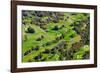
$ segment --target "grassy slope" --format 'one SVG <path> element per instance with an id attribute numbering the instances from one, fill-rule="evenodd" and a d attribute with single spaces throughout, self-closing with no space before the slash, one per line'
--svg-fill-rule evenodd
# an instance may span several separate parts
<path id="1" fill-rule="evenodd" d="M 27 35 L 27 39 L 29 39 L 27 41 L 23 42 L 23 46 L 21 47 L 23 47 L 22 52 L 23 50 L 23 53 L 28 50 L 32 47 L 35 47 L 37 45 L 42 45 L 42 44 L 47 42 L 50 41 L 54 40 L 57 36 L 63 33 L 65 34 L 65 38 L 56 43 L 54 43 L 49 46 L 42 47 L 37 51 L 33 51 L 29 54 L 27 56 L 23 56 L 23 62 L 27 62 L 28 60 L 33 58 L 38 55 L 38 54 L 46 49 L 50 49 L 57 45 L 58 43 L 64 40 L 64 41 L 68 41 L 68 46 L 66 47 L 70 48 L 73 43 L 78 42 L 81 40 L 81 36 L 76 34 L 77 33 L 73 30 L 70 29 L 74 28 L 69 25 L 74 21 L 71 21 L 75 19 L 75 17 L 70 16 L 70 18 L 66 21 L 59 21 L 59 23 L 55 23 L 51 22 L 45 26 L 50 31 L 46 33 L 45 31 L 38 26 L 37 26 L 33 24 L 25 25 L 23 26 L 23 35 Z M 29 27 L 31 25 L 32 27 L 33 28 L 34 28 L 36 32 L 32 34 L 28 33 L 26 33 L 28 34 L 24 33 L 25 32 L 25 28 Z M 57 31 L 50 30 L 56 25 L 58 25 L 58 27 L 62 27 L 60 26 L 65 25 L 65 27 Z M 59 53 L 57 54 L 56 55 L 51 58 L 53 59 L 50 59 L 48 58 L 48 61 L 58 60 L 59 56 Z M 44 35 L 45 39 L 44 37 L 41 41 L 36 41 L 37 37 L 42 36 L 40 35 Z M 49 57 L 49 54 L 43 54 L 43 58 L 45 58 L 46 56 L 46 58 Z M 74 38 L 70 38 L 70 34 L 71 36 L 73 34 L 76 36 Z M 80 52 L 76 53 L 75 54 L 75 55 L 80 54 Z M 69 15 L 65 13 L 65 16 Z M 24 36 L 23 37 L 24 39 Z M 33 60 L 34 62 L 34 59 Z"/>

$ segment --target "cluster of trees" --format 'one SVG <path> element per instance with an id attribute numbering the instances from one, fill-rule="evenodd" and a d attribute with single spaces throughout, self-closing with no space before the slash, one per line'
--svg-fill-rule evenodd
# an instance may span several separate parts
<path id="1" fill-rule="evenodd" d="M 71 51 L 72 49 L 75 53 L 79 51 L 80 50 L 76 48 L 78 48 L 83 47 L 81 46 L 88 45 L 89 47 L 90 43 L 90 25 L 89 21 L 90 23 L 90 18 L 89 14 L 83 13 L 83 17 L 86 17 L 83 19 L 77 20 L 70 26 L 74 26 L 73 30 L 77 32 L 77 34 L 81 36 L 81 39 L 79 43 L 77 43 L 73 44 L 71 48 L 70 49 Z M 89 51 L 87 51 L 88 52 L 85 52 L 84 56 L 83 54 L 83 59 L 89 59 Z M 74 53 L 72 54 L 74 55 Z M 74 57 L 75 56 L 73 56 L 73 57 Z"/>
<path id="2" fill-rule="evenodd" d="M 90 22 L 89 24 L 90 20 L 90 19 L 88 15 L 90 14 L 84 14 L 86 13 L 82 14 L 86 16 L 86 18 L 84 19 L 79 20 L 81 21 L 76 21 L 70 26 L 74 26 L 73 31 L 74 29 L 77 33 L 77 34 L 81 35 L 82 41 L 84 45 L 89 45 L 90 37 Z"/>
<path id="3" fill-rule="evenodd" d="M 38 61 L 48 61 L 48 59 L 52 59 L 54 55 L 56 55 L 58 51 L 59 53 L 57 54 L 62 55 L 65 51 L 65 49 L 67 45 L 65 41 L 63 41 L 61 42 L 56 46 L 50 49 L 45 49 L 45 50 L 41 52 L 36 56 L 31 59 L 28 60 L 28 62 L 32 62 L 33 60 L 37 62 Z M 68 58 L 65 56 L 60 56 L 62 57 L 59 56 L 58 60 L 66 60 L 64 59 L 65 57 Z M 50 56 L 48 57 L 43 57 L 43 54 L 48 54 Z M 33 49 L 32 47 L 31 51 Z M 39 50 L 39 49 L 38 48 L 38 50 Z"/>
<path id="4" fill-rule="evenodd" d="M 34 24 L 40 26 L 40 28 L 46 29 L 44 28 L 47 28 L 43 26 L 49 23 L 49 22 L 58 23 L 60 19 L 61 20 L 64 20 L 64 13 L 56 12 L 51 12 L 47 11 L 49 12 L 45 11 L 27 11 L 23 10 L 22 12 L 23 16 L 22 14 L 23 18 L 22 17 L 23 21 L 23 24 L 26 25 L 27 23 L 30 24 Z M 27 20 L 28 19 L 30 20 Z M 55 27 L 56 29 L 56 26 Z"/>
<path id="5" fill-rule="evenodd" d="M 26 56 L 34 51 L 38 51 L 40 47 L 41 46 L 37 46 L 35 47 L 31 47 L 30 49 L 25 52 L 24 52 L 23 56 Z"/>
<path id="6" fill-rule="evenodd" d="M 33 47 L 25 52 L 24 55 L 25 56 L 32 52 L 33 51 L 38 51 L 40 47 L 48 46 L 54 43 L 56 43 L 60 40 L 64 38 L 64 35 L 63 34 L 59 36 L 55 38 L 56 39 L 50 42 L 47 42 L 43 44 L 40 46 Z M 40 41 L 45 37 L 42 35 L 36 39 L 36 41 Z M 61 46 L 59 43 L 59 48 Z M 63 42 L 62 44 L 64 44 Z"/>

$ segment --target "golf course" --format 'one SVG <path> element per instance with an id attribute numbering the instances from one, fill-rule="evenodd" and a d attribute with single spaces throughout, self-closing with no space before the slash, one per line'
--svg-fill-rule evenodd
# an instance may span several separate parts
<path id="1" fill-rule="evenodd" d="M 90 17 L 89 13 L 84 13 L 66 12 L 60 12 L 46 11 L 42 11 L 26 10 L 22 10 L 22 62 L 35 62 L 58 61 L 76 60 L 82 60 L 89 59 L 90 57 Z"/>

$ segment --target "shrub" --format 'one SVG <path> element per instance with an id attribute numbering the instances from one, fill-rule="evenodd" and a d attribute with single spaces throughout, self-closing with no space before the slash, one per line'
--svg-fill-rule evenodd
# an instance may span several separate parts
<path id="1" fill-rule="evenodd" d="M 56 49 L 57 48 L 52 48 L 51 51 L 55 51 Z"/>
<path id="2" fill-rule="evenodd" d="M 40 41 L 45 37 L 42 35 L 36 39 L 36 41 Z"/>
<path id="3" fill-rule="evenodd" d="M 83 58 L 84 59 L 89 59 L 90 56 L 88 55 L 90 54 L 88 50 L 87 52 L 84 52 L 86 53 L 82 56 Z"/>
<path id="4" fill-rule="evenodd" d="M 22 12 L 23 17 L 24 16 L 27 16 L 28 14 L 29 13 L 24 10 Z"/>
<path id="5" fill-rule="evenodd" d="M 75 35 L 73 34 L 69 36 L 72 38 L 74 38 Z"/>
<path id="6" fill-rule="evenodd" d="M 39 56 L 35 56 L 34 59 L 34 60 L 38 61 L 39 60 Z"/>
<path id="7" fill-rule="evenodd" d="M 35 40 L 37 41 L 41 41 L 42 39 L 40 37 Z"/>
<path id="8" fill-rule="evenodd" d="M 41 38 L 44 38 L 43 34 L 42 36 L 41 34 Z"/>
<path id="9" fill-rule="evenodd" d="M 53 30 L 58 30 L 59 29 L 58 26 L 54 26 Z"/>
<path id="10" fill-rule="evenodd" d="M 34 48 L 34 47 L 32 47 L 31 49 L 33 52 Z"/>
<path id="11" fill-rule="evenodd" d="M 32 27 L 28 27 L 27 30 L 28 33 L 35 33 L 35 31 Z"/>
<path id="12" fill-rule="evenodd" d="M 51 51 L 51 54 L 56 54 L 56 52 L 55 51 Z"/>
<path id="13" fill-rule="evenodd" d="M 37 46 L 33 49 L 35 50 L 39 50 L 39 48 L 41 47 Z"/>
<path id="14" fill-rule="evenodd" d="M 51 45 L 51 42 L 47 42 L 46 45 L 46 46 Z"/>
<path id="15" fill-rule="evenodd" d="M 24 54 L 24 56 L 28 55 L 29 53 L 27 50 Z"/>
<path id="16" fill-rule="evenodd" d="M 43 53 L 48 54 L 50 53 L 50 50 L 46 49 Z"/>

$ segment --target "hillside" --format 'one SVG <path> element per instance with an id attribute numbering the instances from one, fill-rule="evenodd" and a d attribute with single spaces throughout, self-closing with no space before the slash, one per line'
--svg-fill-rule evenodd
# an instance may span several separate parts
<path id="1" fill-rule="evenodd" d="M 40 11 L 35 11 L 29 10 L 31 11 L 25 10 L 23 10 L 22 13 L 22 62 L 33 62 L 50 61 L 56 61 L 73 60 L 78 60 L 89 59 L 90 55 L 89 51 L 90 43 L 89 44 L 90 40 L 89 38 L 90 32 L 90 15 L 87 13 L 83 13 L 65 12 L 58 12 Z"/>

